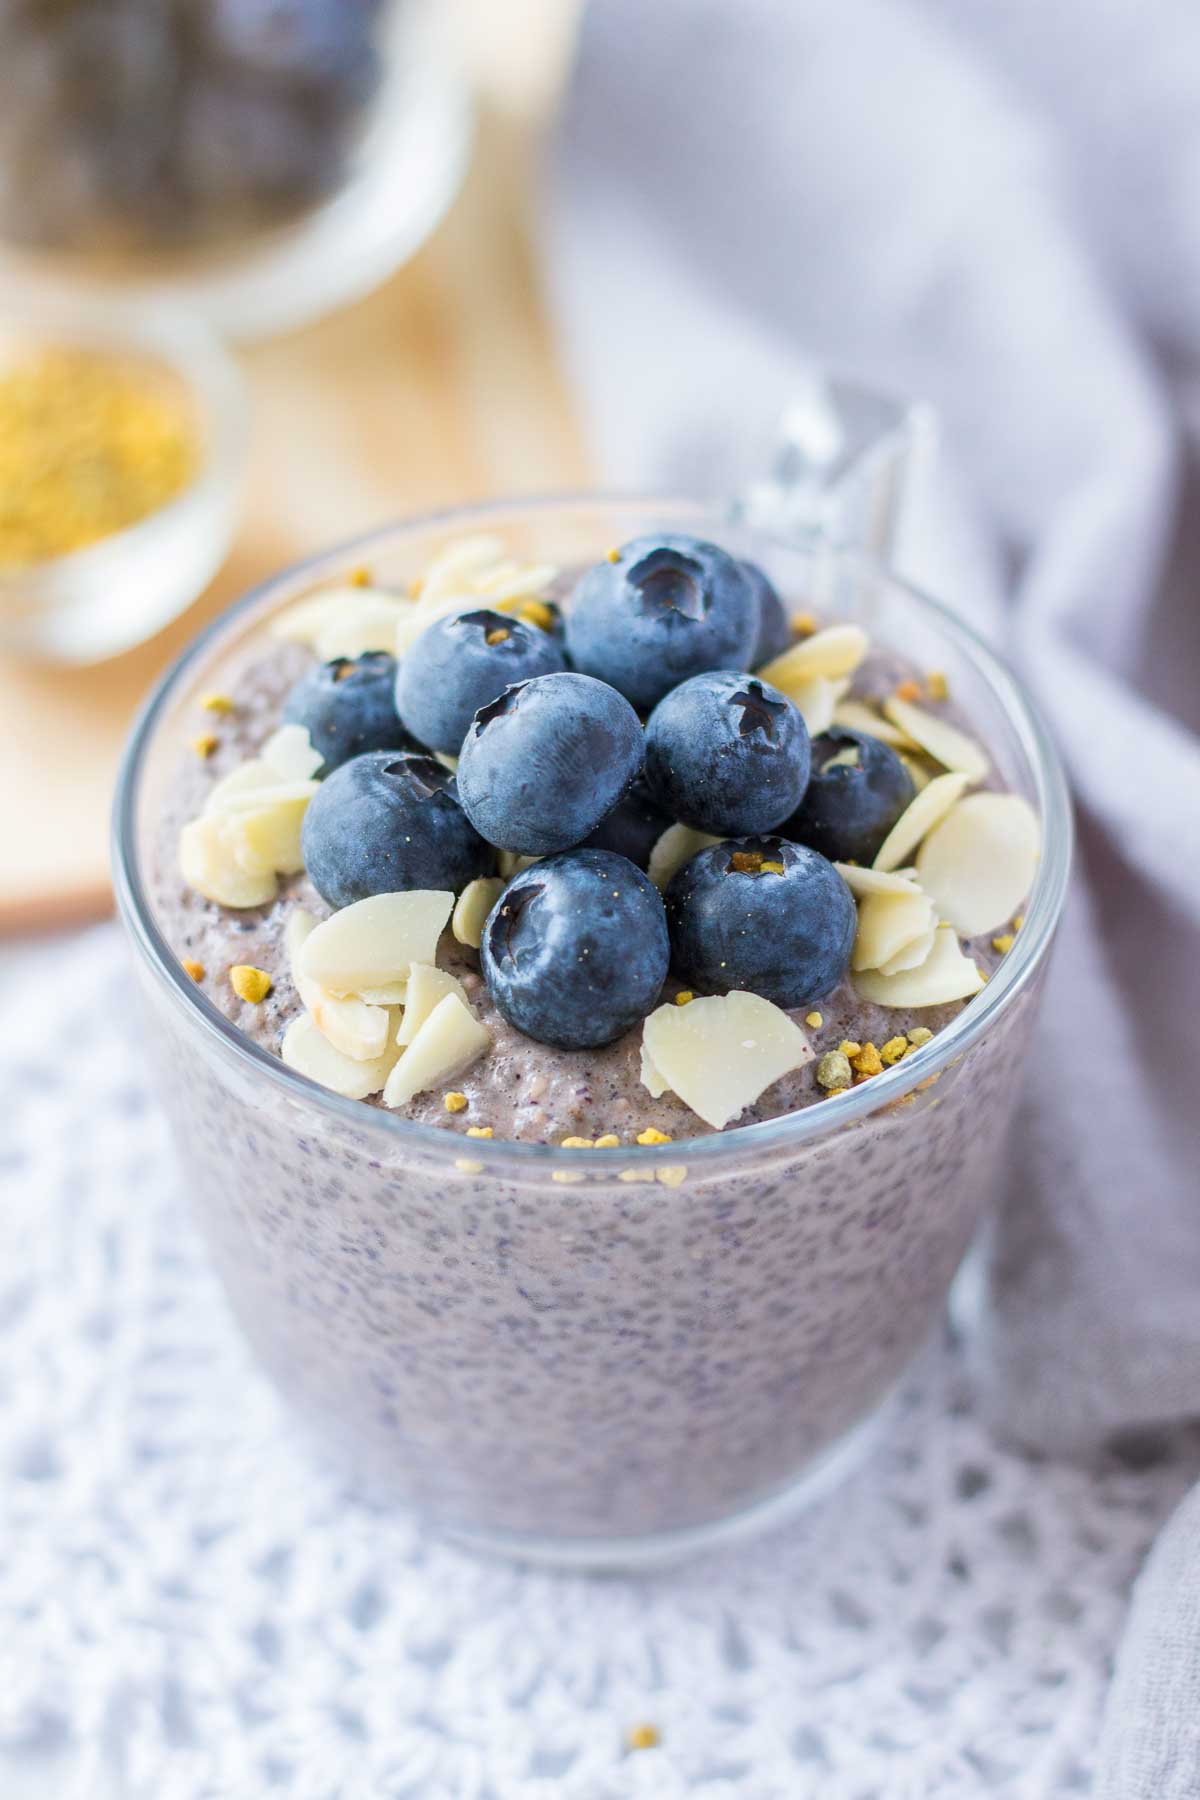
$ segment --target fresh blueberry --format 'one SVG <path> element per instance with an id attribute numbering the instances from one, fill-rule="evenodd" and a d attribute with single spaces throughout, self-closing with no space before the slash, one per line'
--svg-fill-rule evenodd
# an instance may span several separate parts
<path id="1" fill-rule="evenodd" d="M 787 1009 L 812 1004 L 832 991 L 845 976 L 856 932 L 857 914 L 852 893 L 829 861 L 815 851 L 775 836 L 724 842 L 701 851 L 672 878 L 665 897 L 674 968 L 686 985 L 705 991 L 749 990 Z"/>
<path id="2" fill-rule="evenodd" d="M 749 667 L 759 630 L 759 596 L 742 565 L 717 546 L 686 534 L 637 538 L 587 572 L 576 588 L 567 615 L 567 649 L 572 666 L 612 684 L 639 710 L 648 711 L 676 684 L 708 669 Z"/>
<path id="3" fill-rule="evenodd" d="M 481 949 L 482 967 L 488 988 L 499 1011 L 512 1025 L 536 1041 L 576 1050 L 611 1042 L 638 1023 L 656 1005 L 669 964 L 669 942 L 663 903 L 654 885 L 627 859 L 611 852 L 580 848 L 539 861 L 515 877 L 501 896 L 484 927 Z"/>
<path id="4" fill-rule="evenodd" d="M 643 870 L 647 868 L 652 847 L 674 821 L 656 805 L 644 780 L 640 778 L 627 794 L 584 841 L 583 847 L 607 850 L 626 857 Z"/>
<path id="5" fill-rule="evenodd" d="M 654 797 L 671 818 L 715 835 L 738 836 L 773 830 L 796 811 L 809 778 L 810 744 L 803 717 L 784 694 L 757 678 L 731 670 L 701 674 L 681 684 L 658 703 L 646 726 L 646 777 Z"/>
<path id="6" fill-rule="evenodd" d="M 789 618 L 782 601 L 770 580 L 758 565 L 744 559 L 740 566 L 754 588 L 760 602 L 760 620 L 757 641 L 748 667 L 756 669 L 783 653 L 793 642 Z"/>
<path id="7" fill-rule="evenodd" d="M 431 749 L 457 754 L 475 713 L 503 693 L 505 687 L 564 669 L 562 646 L 553 636 L 528 623 L 483 608 L 437 619 L 413 644 L 400 665 L 395 688 L 396 709 L 410 731 Z"/>
<path id="8" fill-rule="evenodd" d="M 586 675 L 563 672 L 544 675 L 512 687 L 478 711 L 463 740 L 457 774 L 461 803 L 473 825 L 492 845 L 516 852 L 541 856 L 579 844 L 626 794 L 643 767 L 644 735 L 635 711 L 615 689 Z"/>
<path id="9" fill-rule="evenodd" d="M 394 700 L 396 661 L 385 652 L 368 652 L 354 659 L 338 659 L 311 670 L 297 682 L 288 695 L 283 708 L 284 721 L 303 725 L 324 760 L 323 774 L 328 774 L 350 759 L 371 751 L 416 748 L 414 740 L 407 734 L 397 714 Z"/>
<path id="10" fill-rule="evenodd" d="M 475 831 L 458 802 L 453 775 L 436 759 L 419 754 L 383 751 L 366 754 L 344 764 L 325 781 L 309 803 L 302 830 L 302 852 L 309 877 L 327 903 L 337 909 L 373 894 L 413 889 L 460 890 L 474 878 L 493 873 L 494 853 Z"/>
<path id="11" fill-rule="evenodd" d="M 787 837 L 816 849 L 831 860 L 872 862 L 888 833 L 915 796 L 914 782 L 896 752 L 873 736 L 849 728 L 833 727 L 813 740 L 811 778 L 799 809 L 781 829 Z"/>

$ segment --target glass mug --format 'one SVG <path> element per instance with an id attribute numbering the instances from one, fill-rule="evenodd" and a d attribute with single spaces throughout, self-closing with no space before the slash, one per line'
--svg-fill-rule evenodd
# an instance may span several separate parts
<path id="1" fill-rule="evenodd" d="M 1069 868 L 1071 824 L 1063 773 L 1042 724 L 1013 677 L 964 624 L 860 550 L 832 543 L 828 486 L 823 532 L 774 537 L 763 501 L 731 511 L 691 500 L 584 497 L 474 507 L 392 526 L 287 573 L 238 604 L 187 652 L 152 697 L 128 749 L 116 806 L 117 893 L 148 1005 L 150 1050 L 198 1219 L 245 1333 L 284 1394 L 372 1492 L 405 1503 L 462 1540 L 522 1557 L 584 1567 L 634 1567 L 720 1541 L 782 1516 L 823 1489 L 857 1454 L 875 1417 L 935 1322 L 994 1185 Z M 1007 785 L 1029 797 L 1043 821 L 1045 847 L 1021 934 L 983 991 L 924 1049 L 829 1104 L 689 1142 L 629 1150 L 580 1150 L 480 1139 L 417 1124 L 316 1087 L 237 1032 L 187 977 L 165 940 L 150 893 L 156 824 L 194 705 L 278 609 L 363 562 L 383 585 L 402 585 L 451 539 L 485 529 L 521 560 L 588 563 L 609 543 L 668 528 L 708 536 L 763 564 L 789 603 L 858 622 L 922 666 L 943 668 Z"/>

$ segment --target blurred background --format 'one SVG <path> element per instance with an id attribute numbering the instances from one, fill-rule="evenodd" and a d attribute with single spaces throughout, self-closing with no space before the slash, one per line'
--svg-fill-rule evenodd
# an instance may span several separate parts
<path id="1" fill-rule="evenodd" d="M 574 0 L 517 0 L 499 10 L 482 0 L 105 0 L 0 0 L 0 771 L 0 931 L 21 932 L 107 912 L 107 805 L 121 742 L 147 686 L 200 625 L 241 592 L 296 558 L 389 518 L 491 493 L 568 488 L 585 480 L 585 461 L 544 316 L 529 240 L 534 163 L 565 76 L 577 19 Z"/>

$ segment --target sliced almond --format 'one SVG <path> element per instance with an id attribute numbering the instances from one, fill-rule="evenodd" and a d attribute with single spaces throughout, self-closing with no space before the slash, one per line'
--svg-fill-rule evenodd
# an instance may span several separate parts
<path id="1" fill-rule="evenodd" d="M 853 699 L 843 699 L 837 704 L 832 723 L 872 736 L 896 749 L 911 749 L 916 746 L 907 735 L 864 702 Z"/>
<path id="2" fill-rule="evenodd" d="M 422 634 L 440 618 L 449 617 L 477 606 L 479 602 L 469 595 L 451 594 L 429 603 L 410 607 L 399 619 L 392 648 L 398 656 L 403 657 Z"/>
<path id="3" fill-rule="evenodd" d="M 847 679 L 838 680 L 816 676 L 795 684 L 789 695 L 800 712 L 810 737 L 815 737 L 828 730 L 833 723 L 838 704 L 849 684 Z"/>
<path id="4" fill-rule="evenodd" d="M 460 981 L 450 973 L 432 964 L 413 963 L 408 980 L 404 1014 L 397 1035 L 397 1043 L 404 1046 L 412 1043 L 420 1028 L 447 994 L 456 995 L 470 1011 L 470 1002 Z"/>
<path id="5" fill-rule="evenodd" d="M 364 1099 L 380 1092 L 384 1087 L 395 1064 L 396 1050 L 390 1047 L 380 1058 L 369 1061 L 355 1060 L 341 1053 L 321 1031 L 310 1014 L 305 1011 L 290 1023 L 284 1036 L 281 1048 L 282 1060 L 298 1072 L 347 1098 Z"/>
<path id="6" fill-rule="evenodd" d="M 489 534 L 477 534 L 454 541 L 430 563 L 421 580 L 419 602 L 431 601 L 442 595 L 459 591 L 476 575 L 501 561 L 505 547 L 502 539 Z"/>
<path id="7" fill-rule="evenodd" d="M 886 975 L 893 975 L 918 967 L 925 962 L 933 948 L 937 926 L 935 919 L 920 936 L 916 937 L 885 961 L 879 964 L 879 973 Z"/>
<path id="8" fill-rule="evenodd" d="M 489 605 L 494 609 L 506 612 L 514 610 L 521 602 L 540 597 L 555 580 L 559 572 L 556 565 L 546 564 L 521 565 L 512 562 L 492 570 L 479 578 L 473 587 L 476 594 L 487 599 Z"/>
<path id="9" fill-rule="evenodd" d="M 930 953 L 918 967 L 890 975 L 877 971 L 864 971 L 851 977 L 855 990 L 865 1000 L 882 1006 L 912 1009 L 945 1004 L 977 994 L 984 986 L 983 977 L 975 964 L 963 954 L 957 935 L 952 926 L 944 925 L 936 930 Z"/>
<path id="10" fill-rule="evenodd" d="M 878 871 L 894 871 L 904 864 L 924 838 L 959 799 L 968 784 L 966 773 L 947 773 L 932 780 L 917 795 L 893 827 L 877 854 L 873 866 Z"/>
<path id="11" fill-rule="evenodd" d="M 756 671 L 758 678 L 775 686 L 790 694 L 797 684 L 817 677 L 834 680 L 852 675 L 866 657 L 870 647 L 867 634 L 857 625 L 844 624 L 826 627 L 801 640 Z"/>
<path id="12" fill-rule="evenodd" d="M 963 773 L 972 782 L 979 782 L 987 775 L 990 765 L 987 755 L 977 741 L 942 719 L 894 695 L 884 701 L 883 710 L 886 717 L 943 767 Z"/>
<path id="13" fill-rule="evenodd" d="M 466 1003 L 454 993 L 448 993 L 438 1003 L 423 1023 L 389 1075 L 383 1096 L 385 1105 L 392 1107 L 405 1105 L 418 1093 L 456 1078 L 490 1048 L 491 1036 Z"/>
<path id="14" fill-rule="evenodd" d="M 916 792 L 920 793 L 938 773 L 938 766 L 924 756 L 902 753 L 899 758 L 913 781 Z"/>
<path id="15" fill-rule="evenodd" d="M 279 779 L 275 771 L 262 759 L 254 759 L 241 764 L 216 783 L 207 795 L 204 807 L 205 814 L 214 814 L 222 811 L 241 794 L 259 791 L 279 784 Z"/>
<path id="16" fill-rule="evenodd" d="M 312 646 L 319 660 L 353 659 L 373 651 L 393 652 L 403 624 L 416 611 L 409 602 L 372 590 L 350 590 L 336 608 L 330 610 L 315 636 Z"/>
<path id="17" fill-rule="evenodd" d="M 834 866 L 856 897 L 875 894 L 899 893 L 904 894 L 918 891 L 914 873 L 910 871 L 887 872 L 877 869 L 864 868 L 854 864 L 835 862 Z"/>
<path id="18" fill-rule="evenodd" d="M 660 1098 L 668 1089 L 668 1083 L 657 1068 L 650 1053 L 643 1034 L 643 1041 L 641 1047 L 641 1079 L 653 1098 Z"/>
<path id="19" fill-rule="evenodd" d="M 179 841 L 179 866 L 183 879 L 190 888 L 215 903 L 233 908 L 249 908 L 267 904 L 275 898 L 278 884 L 274 872 L 266 869 L 247 869 L 239 862 L 228 818 L 222 814 L 205 814 L 183 827 Z"/>
<path id="20" fill-rule="evenodd" d="M 261 751 L 261 760 L 275 772 L 281 782 L 301 782 L 311 780 L 322 766 L 323 758 L 313 746 L 308 730 L 298 723 L 289 723 L 278 728 L 264 744 Z"/>
<path id="21" fill-rule="evenodd" d="M 1015 794 L 979 793 L 961 799 L 927 835 L 917 859 L 919 876 L 943 917 L 968 938 L 997 929 L 1011 918 L 1032 887 L 1040 852 L 1041 832 L 1037 816 L 1025 798 Z"/>
<path id="22" fill-rule="evenodd" d="M 721 1129 L 785 1074 L 812 1059 L 813 1052 L 804 1033 L 783 1010 L 756 994 L 736 991 L 727 995 L 696 998 L 686 1008 L 667 1003 L 648 1016 L 643 1025 L 643 1043 L 652 1068 L 691 1110 L 716 1129 Z"/>
<path id="23" fill-rule="evenodd" d="M 317 926 L 317 920 L 306 909 L 297 908 L 290 914 L 285 931 L 285 946 L 289 959 L 293 981 L 300 999 L 322 1034 L 343 1055 L 357 1062 L 375 1060 L 385 1055 L 391 1032 L 391 1017 L 383 1007 L 367 1004 L 357 998 L 338 998 L 329 993 L 303 971 L 300 958 L 302 947 Z"/>
<path id="24" fill-rule="evenodd" d="M 312 794 L 306 791 L 299 794 L 280 788 L 278 798 L 269 791 L 254 804 L 242 804 L 225 815 L 235 855 L 240 865 L 250 873 L 296 874 L 305 868 L 301 847 L 302 824 Z M 305 783 L 302 788 L 315 790 L 316 783 Z"/>
<path id="25" fill-rule="evenodd" d="M 463 891 L 454 908 L 451 923 L 452 932 L 458 942 L 475 949 L 481 948 L 483 929 L 487 919 L 504 889 L 505 883 L 497 877 L 481 877 L 471 881 Z"/>
<path id="26" fill-rule="evenodd" d="M 652 847 L 648 861 L 648 876 L 656 887 L 663 891 L 677 872 L 700 851 L 724 840 L 677 823 L 667 828 Z"/>
<path id="27" fill-rule="evenodd" d="M 407 997 L 407 980 L 398 980 L 375 987 L 363 987 L 355 997 L 370 1005 L 390 1008 L 404 1005 Z"/>
<path id="28" fill-rule="evenodd" d="M 540 860 L 538 856 L 503 850 L 498 852 L 498 864 L 503 881 L 507 883 L 517 874 L 530 867 Z"/>
<path id="29" fill-rule="evenodd" d="M 881 892 L 864 896 L 859 903 L 857 930 L 851 958 L 851 968 L 856 971 L 877 969 L 918 940 L 927 938 L 938 922 L 933 904 L 925 894 L 914 888 L 906 892 Z"/>
<path id="30" fill-rule="evenodd" d="M 336 995 L 349 995 L 407 978 L 413 962 L 434 963 L 438 941 L 449 917 L 455 897 L 449 891 L 413 890 L 371 896 L 349 905 L 318 925 L 302 947 L 299 963 L 305 974 Z"/>

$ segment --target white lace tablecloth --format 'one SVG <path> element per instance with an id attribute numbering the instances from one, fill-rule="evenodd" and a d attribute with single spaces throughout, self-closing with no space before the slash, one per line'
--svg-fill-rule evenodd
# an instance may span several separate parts
<path id="1" fill-rule="evenodd" d="M 1196 1437 L 1095 1470 L 1034 1464 L 996 1448 L 977 1423 L 954 1347 L 936 1347 L 913 1373 L 878 1448 L 849 1484 L 799 1522 L 749 1547 L 647 1579 L 565 1577 L 473 1559 L 404 1519 L 349 1503 L 337 1471 L 314 1464 L 237 1335 L 196 1238 L 133 1033 L 132 978 L 113 927 L 4 959 L 0 1134 L 0 1795 L 100 1800 L 558 1800 L 958 1800 L 996 1794 L 1029 1800 L 1087 1792 L 1099 1714 L 1131 1578 L 1158 1525 L 1200 1467 Z M 659 1747 L 628 1752 L 626 1732 L 646 1722 L 660 1731 Z"/>

